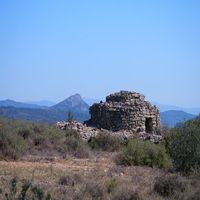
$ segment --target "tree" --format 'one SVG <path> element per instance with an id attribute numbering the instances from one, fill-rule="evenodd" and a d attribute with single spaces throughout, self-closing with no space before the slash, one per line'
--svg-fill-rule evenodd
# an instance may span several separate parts
<path id="1" fill-rule="evenodd" d="M 67 120 L 68 122 L 72 122 L 73 120 L 73 114 L 70 110 L 67 115 Z"/>
<path id="2" fill-rule="evenodd" d="M 169 149 L 170 156 L 172 157 L 174 166 L 176 170 L 184 173 L 188 173 L 194 170 L 199 169 L 200 169 L 200 121 L 198 117 L 197 119 L 188 121 L 184 123 L 181 127 L 177 128 L 171 130 L 168 147 Z"/>

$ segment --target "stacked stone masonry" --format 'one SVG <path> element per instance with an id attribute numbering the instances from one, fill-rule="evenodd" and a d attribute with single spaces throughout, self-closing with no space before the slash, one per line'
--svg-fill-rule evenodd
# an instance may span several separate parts
<path id="1" fill-rule="evenodd" d="M 135 133 L 144 132 L 153 134 L 157 134 L 156 133 L 160 126 L 160 113 L 158 108 L 150 103 L 146 101 L 144 95 L 135 92 L 122 91 L 112 94 L 106 97 L 106 102 L 102 102 L 93 104 L 90 108 L 91 119 L 85 123 L 88 125 L 113 131 L 127 130 Z"/>

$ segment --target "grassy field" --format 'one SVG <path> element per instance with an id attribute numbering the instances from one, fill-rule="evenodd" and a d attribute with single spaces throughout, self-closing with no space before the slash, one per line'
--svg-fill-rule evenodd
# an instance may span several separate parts
<path id="1" fill-rule="evenodd" d="M 1 186 L 4 186 L 6 193 L 9 187 L 9 183 L 12 178 L 17 176 L 22 183 L 25 180 L 29 180 L 35 184 L 40 186 L 46 192 L 50 193 L 58 199 L 79 199 L 79 196 L 85 199 L 107 199 L 112 198 L 119 192 L 119 188 L 123 188 L 125 194 L 131 191 L 131 192 L 135 194 L 142 193 L 143 198 L 148 199 L 149 195 L 155 198 L 154 193 L 152 195 L 154 176 L 160 174 L 160 170 L 147 167 L 141 167 L 137 166 L 133 167 L 124 167 L 116 165 L 112 159 L 113 153 L 104 155 L 99 155 L 98 158 L 84 159 L 71 158 L 62 160 L 55 159 L 50 161 L 48 160 L 32 160 L 14 161 L 0 161 L 0 182 Z M 92 188 L 84 188 L 86 187 L 90 187 Z M 85 189 L 90 191 L 84 191 Z"/>
<path id="2" fill-rule="evenodd" d="M 178 133 L 183 129 L 177 129 L 173 130 L 173 137 L 167 137 L 166 143 L 160 144 L 153 144 L 147 141 L 143 141 L 136 139 L 124 142 L 103 133 L 98 137 L 89 143 L 82 141 L 76 133 L 71 131 L 62 131 L 53 126 L 6 120 L 7 119 L 0 119 L 0 199 L 5 200 L 79 200 L 89 199 L 94 200 L 169 200 L 200 200 L 200 186 L 199 171 L 191 166 L 198 164 L 199 157 L 197 153 L 199 142 L 193 142 L 193 140 L 199 132 L 196 129 L 199 125 L 199 121 L 189 122 L 193 123 L 187 127 L 195 127 L 195 134 L 189 134 L 188 133 L 186 145 L 191 140 L 194 154 L 192 154 L 189 147 L 189 155 L 184 149 L 179 152 L 185 152 L 180 156 L 175 152 L 173 148 L 181 150 L 182 145 L 179 145 L 180 138 L 183 144 L 185 136 Z M 186 169 L 184 164 L 177 166 L 185 171 L 178 172 L 170 154 L 176 159 L 190 164 Z M 196 156 L 191 160 L 186 160 L 192 156 Z M 169 147 L 172 144 L 173 149 Z M 187 132 L 190 133 L 190 128 Z"/>
<path id="3" fill-rule="evenodd" d="M 17 177 L 18 183 L 18 193 L 20 193 L 22 185 L 25 181 L 29 181 L 43 190 L 45 194 L 50 193 L 52 198 L 59 199 L 129 199 L 153 199 L 157 200 L 162 199 L 192 199 L 191 195 L 194 195 L 200 185 L 200 181 L 191 177 L 182 177 L 178 175 L 174 175 L 167 171 L 161 169 L 142 166 L 119 166 L 114 161 L 115 153 L 101 153 L 95 157 L 88 159 L 81 159 L 70 157 L 68 159 L 52 158 L 51 159 L 34 157 L 16 161 L 0 161 L 0 184 L 4 193 L 9 193 L 10 183 L 13 177 Z M 177 184 L 181 185 L 175 186 L 169 191 L 170 195 L 161 195 L 154 190 L 157 177 L 163 177 L 163 179 L 172 175 L 176 177 Z M 161 185 L 167 193 L 170 188 L 164 188 L 172 184 L 168 178 L 165 186 Z"/>

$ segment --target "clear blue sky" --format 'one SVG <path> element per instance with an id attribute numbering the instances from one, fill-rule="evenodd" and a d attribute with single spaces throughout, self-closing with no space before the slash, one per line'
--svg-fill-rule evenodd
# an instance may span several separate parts
<path id="1" fill-rule="evenodd" d="M 25 101 L 46 99 L 56 101 L 62 100 L 72 94 L 79 92 L 82 96 L 101 99 L 107 94 L 121 90 L 131 90 L 143 93 L 147 99 L 167 104 L 191 107 L 200 107 L 200 0 L 140 0 L 136 1 L 130 0 L 75 0 L 71 1 L 63 0 L 34 0 L 30 1 L 24 0 L 0 0 L 0 99 L 14 99 L 20 101 Z"/>

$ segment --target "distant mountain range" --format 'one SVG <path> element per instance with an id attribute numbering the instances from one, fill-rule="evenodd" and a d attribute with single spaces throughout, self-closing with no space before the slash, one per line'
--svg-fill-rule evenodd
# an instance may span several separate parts
<path id="1" fill-rule="evenodd" d="M 82 98 L 79 94 L 75 94 L 64 100 L 56 104 L 53 102 L 47 100 L 30 102 L 22 103 L 24 102 L 17 102 L 9 99 L 0 101 L 0 115 L 3 116 L 14 119 L 27 120 L 37 122 L 55 123 L 57 121 L 67 120 L 67 113 L 72 112 L 75 119 L 82 122 L 90 118 L 89 109 L 89 105 L 100 102 L 101 101 L 97 99 L 87 98 Z M 200 112 L 200 108 L 182 108 L 175 106 L 164 105 L 157 103 L 152 103 L 158 106 L 161 112 L 161 123 L 169 127 L 173 127 L 177 124 L 193 118 Z M 187 110 L 190 111 L 192 112 L 187 112 Z"/>
<path id="2" fill-rule="evenodd" d="M 198 115 L 200 112 L 200 108 L 188 108 L 175 106 L 171 105 L 167 105 L 154 102 L 151 103 L 155 105 L 160 109 L 161 112 L 172 110 L 183 111 L 187 113 L 190 113 L 194 115 Z"/>
<path id="3" fill-rule="evenodd" d="M 0 115 L 3 116 L 13 119 L 27 120 L 30 121 L 39 122 L 54 123 L 58 121 L 66 120 L 67 118 L 67 113 L 72 111 L 74 119 L 82 122 L 90 118 L 89 111 L 89 105 L 84 102 L 79 94 L 76 94 L 71 96 L 63 101 L 55 105 L 49 107 L 32 104 L 23 103 L 19 102 L 16 102 L 12 100 L 6 100 L 0 101 Z"/>
<path id="4" fill-rule="evenodd" d="M 166 126 L 171 128 L 178 124 L 178 123 L 182 123 L 188 120 L 192 119 L 196 117 L 196 115 L 190 114 L 183 111 L 171 110 L 167 111 L 161 112 L 161 121 L 163 125 L 167 125 Z"/>
<path id="5" fill-rule="evenodd" d="M 26 103 L 18 102 L 8 99 L 0 101 L 0 107 L 8 107 L 23 108 L 44 108 L 47 106 L 35 105 L 37 104 Z"/>
<path id="6" fill-rule="evenodd" d="M 41 101 L 37 101 L 25 102 L 25 103 L 39 105 L 39 106 L 43 106 L 50 107 L 56 104 L 57 103 L 47 100 L 39 100 Z"/>
<path id="7" fill-rule="evenodd" d="M 51 107 L 51 109 L 59 110 L 64 111 L 82 112 L 80 113 L 84 112 L 89 112 L 89 105 L 83 101 L 82 96 L 81 98 L 80 94 L 76 94 L 72 96 L 71 96 L 65 100 Z"/>

